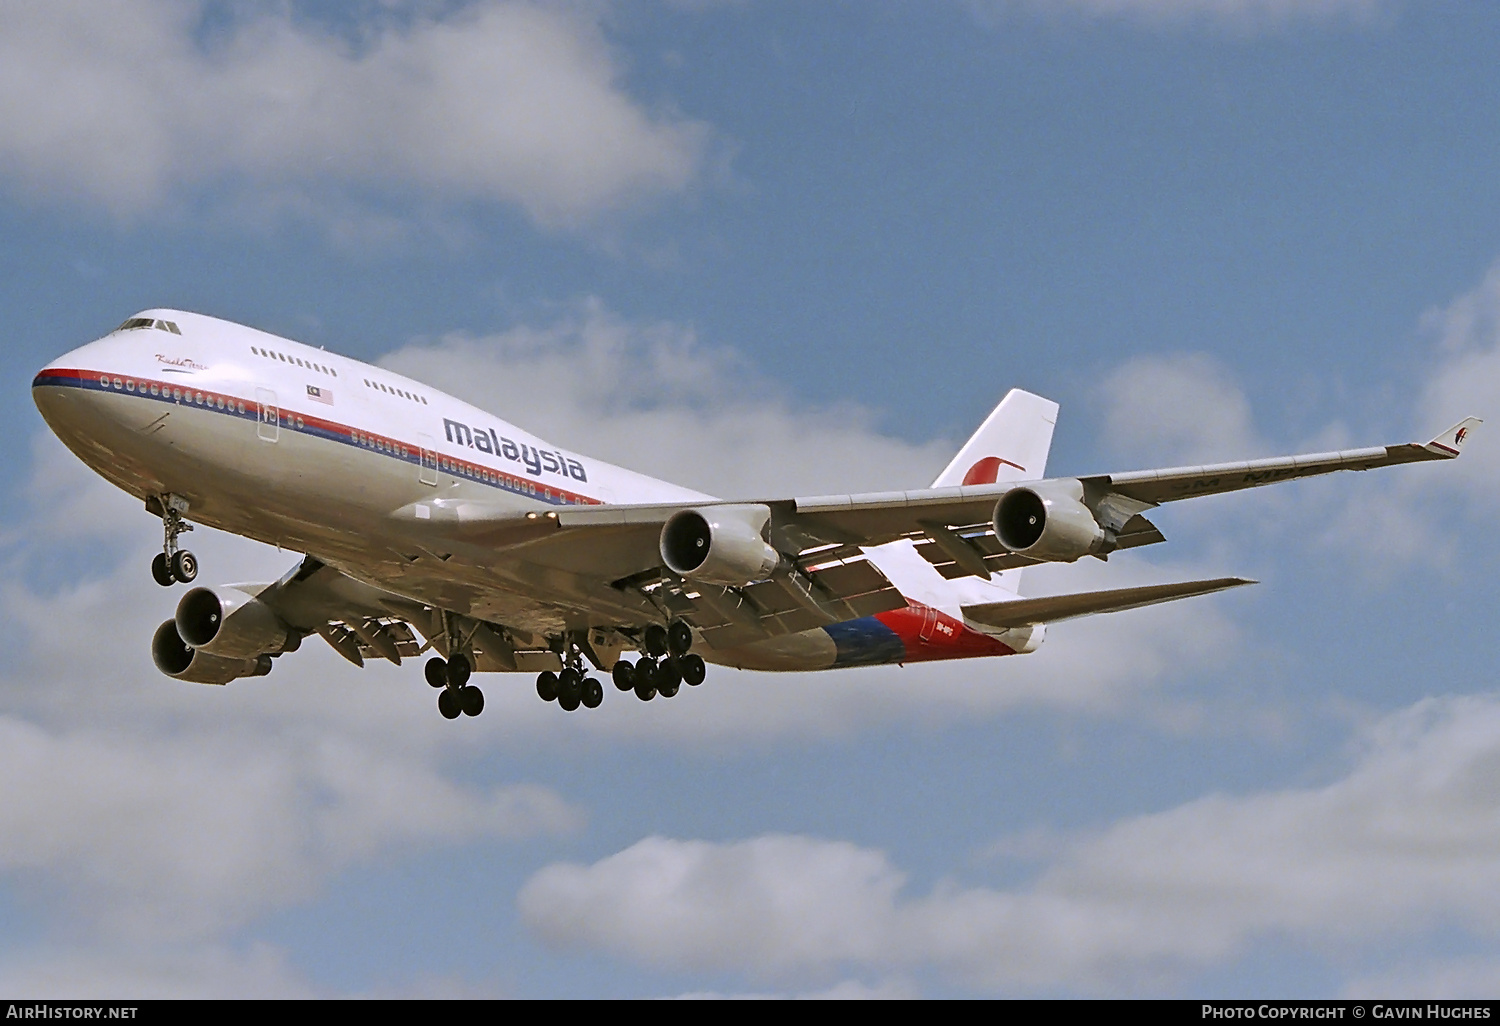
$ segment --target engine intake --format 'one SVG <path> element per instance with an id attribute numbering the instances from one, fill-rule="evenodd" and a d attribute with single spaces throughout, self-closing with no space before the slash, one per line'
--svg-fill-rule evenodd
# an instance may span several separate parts
<path id="1" fill-rule="evenodd" d="M 739 586 L 766 579 L 781 562 L 781 554 L 765 541 L 764 533 L 771 516 L 769 507 L 757 504 L 713 506 L 679 511 L 669 518 L 662 530 L 659 548 L 664 564 L 680 577 L 728 586 Z"/>
<path id="2" fill-rule="evenodd" d="M 175 621 L 167 620 L 160 625 L 152 637 L 151 650 L 154 663 L 161 672 L 175 679 L 198 683 L 222 685 L 240 677 L 261 676 L 270 672 L 273 663 L 268 654 L 246 659 L 230 659 L 196 650 L 185 643 L 179 634 Z"/>
<path id="3" fill-rule="evenodd" d="M 1105 549 L 1108 537 L 1084 502 L 1082 483 L 1075 478 L 1010 489 L 997 502 L 992 520 L 996 536 L 1007 550 L 1041 560 L 1071 562 L 1083 556 L 1098 553 Z"/>
<path id="4" fill-rule="evenodd" d="M 240 660 L 296 649 L 301 637 L 254 595 L 240 587 L 229 586 L 217 589 L 202 587 L 189 590 L 179 602 L 174 619 L 180 639 L 191 648 L 211 655 Z"/>

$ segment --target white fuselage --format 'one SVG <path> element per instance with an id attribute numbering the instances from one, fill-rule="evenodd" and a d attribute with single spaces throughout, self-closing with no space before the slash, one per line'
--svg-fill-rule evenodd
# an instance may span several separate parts
<path id="1" fill-rule="evenodd" d="M 316 557 L 361 581 L 411 599 L 543 636 L 570 626 L 557 597 L 597 594 L 599 573 L 588 567 L 539 569 L 501 559 L 455 559 L 423 540 L 433 509 L 473 506 L 522 516 L 577 504 L 687 503 L 712 497 L 559 448 L 479 408 L 401 375 L 229 322 L 180 311 L 151 309 L 131 319 L 148 325 L 119 330 L 53 361 L 37 375 L 33 391 L 40 412 L 64 443 L 97 472 L 140 499 L 168 494 L 187 500 L 188 519 Z M 956 605 L 976 597 L 959 593 L 903 542 L 869 553 L 914 606 L 889 614 L 770 640 L 728 652 L 702 651 L 712 661 L 768 669 L 798 669 L 1007 653 L 1018 648 L 966 628 Z"/>

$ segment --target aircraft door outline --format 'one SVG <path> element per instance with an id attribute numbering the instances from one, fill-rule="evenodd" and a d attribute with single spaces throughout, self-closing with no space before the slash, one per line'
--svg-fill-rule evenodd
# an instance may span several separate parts
<path id="1" fill-rule="evenodd" d="M 418 434 L 418 439 L 420 446 L 419 481 L 426 485 L 434 486 L 438 485 L 438 456 L 435 449 L 433 438 L 426 434 Z"/>
<path id="2" fill-rule="evenodd" d="M 257 435 L 263 441 L 274 443 L 279 439 L 279 406 L 275 391 L 264 387 L 256 387 L 256 395 L 258 412 Z"/>

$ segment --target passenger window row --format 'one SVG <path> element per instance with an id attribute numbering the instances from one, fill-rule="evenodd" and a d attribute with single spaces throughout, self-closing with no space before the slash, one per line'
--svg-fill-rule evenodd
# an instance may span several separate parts
<path id="1" fill-rule="evenodd" d="M 407 447 L 377 436 L 373 436 L 354 429 L 352 434 L 358 444 L 365 447 L 370 448 L 403 458 L 408 458 L 411 452 Z"/>
<path id="2" fill-rule="evenodd" d="M 400 389 L 391 387 L 365 378 L 364 383 L 367 387 L 401 397 L 428 406 L 427 400 L 422 396 Z"/>
<path id="3" fill-rule="evenodd" d="M 203 406 L 207 408 L 243 414 L 247 412 L 244 402 L 230 397 L 199 392 L 143 381 L 138 383 L 133 379 L 111 378 L 107 375 L 100 375 L 101 386 L 133 393 L 147 394 L 156 397 Z"/>
<path id="4" fill-rule="evenodd" d="M 478 465 L 459 461 L 440 456 L 438 460 L 439 468 L 445 472 L 490 484 L 502 486 L 527 494 L 540 494 L 538 485 L 522 478 L 492 470 Z"/>
<path id="5" fill-rule="evenodd" d="M 259 356 L 295 365 L 305 369 L 316 371 L 337 378 L 337 371 L 332 368 L 295 357 L 290 357 L 279 352 L 252 346 L 251 349 L 253 353 Z"/>

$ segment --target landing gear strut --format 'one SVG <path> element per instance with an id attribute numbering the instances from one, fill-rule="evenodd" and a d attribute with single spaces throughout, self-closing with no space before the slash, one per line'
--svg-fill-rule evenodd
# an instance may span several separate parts
<path id="1" fill-rule="evenodd" d="M 190 583 L 196 578 L 198 571 L 198 559 L 189 551 L 178 547 L 178 537 L 194 528 L 182 518 L 188 507 L 188 502 L 177 495 L 170 494 L 156 498 L 155 503 L 159 508 L 163 523 L 164 537 L 163 551 L 153 559 L 151 570 L 154 580 L 160 585 L 166 587 L 176 583 Z"/>
<path id="2" fill-rule="evenodd" d="M 565 667 L 561 672 L 543 671 L 537 678 L 537 694 L 545 701 L 555 701 L 566 711 L 574 711 L 581 706 L 591 709 L 596 708 L 603 702 L 603 687 L 596 678 L 585 676 L 582 654 L 577 644 L 569 643 L 564 654 Z"/>
<path id="3" fill-rule="evenodd" d="M 480 688 L 467 684 L 473 669 L 469 657 L 455 651 L 451 659 L 445 661 L 439 657 L 430 658 L 424 666 L 424 676 L 428 684 L 435 689 L 441 689 L 438 696 L 438 709 L 446 719 L 456 719 L 459 715 L 478 716 L 484 708 L 484 697 Z"/>
<path id="4" fill-rule="evenodd" d="M 634 665 L 622 659 L 613 666 L 611 676 L 616 687 L 623 692 L 633 690 L 641 701 L 650 701 L 659 694 L 664 698 L 674 698 L 683 683 L 693 686 L 701 684 L 707 675 L 703 658 L 690 652 L 693 640 L 692 630 L 686 622 L 678 620 L 665 627 L 655 624 L 646 627 L 641 640 L 642 656 Z"/>

